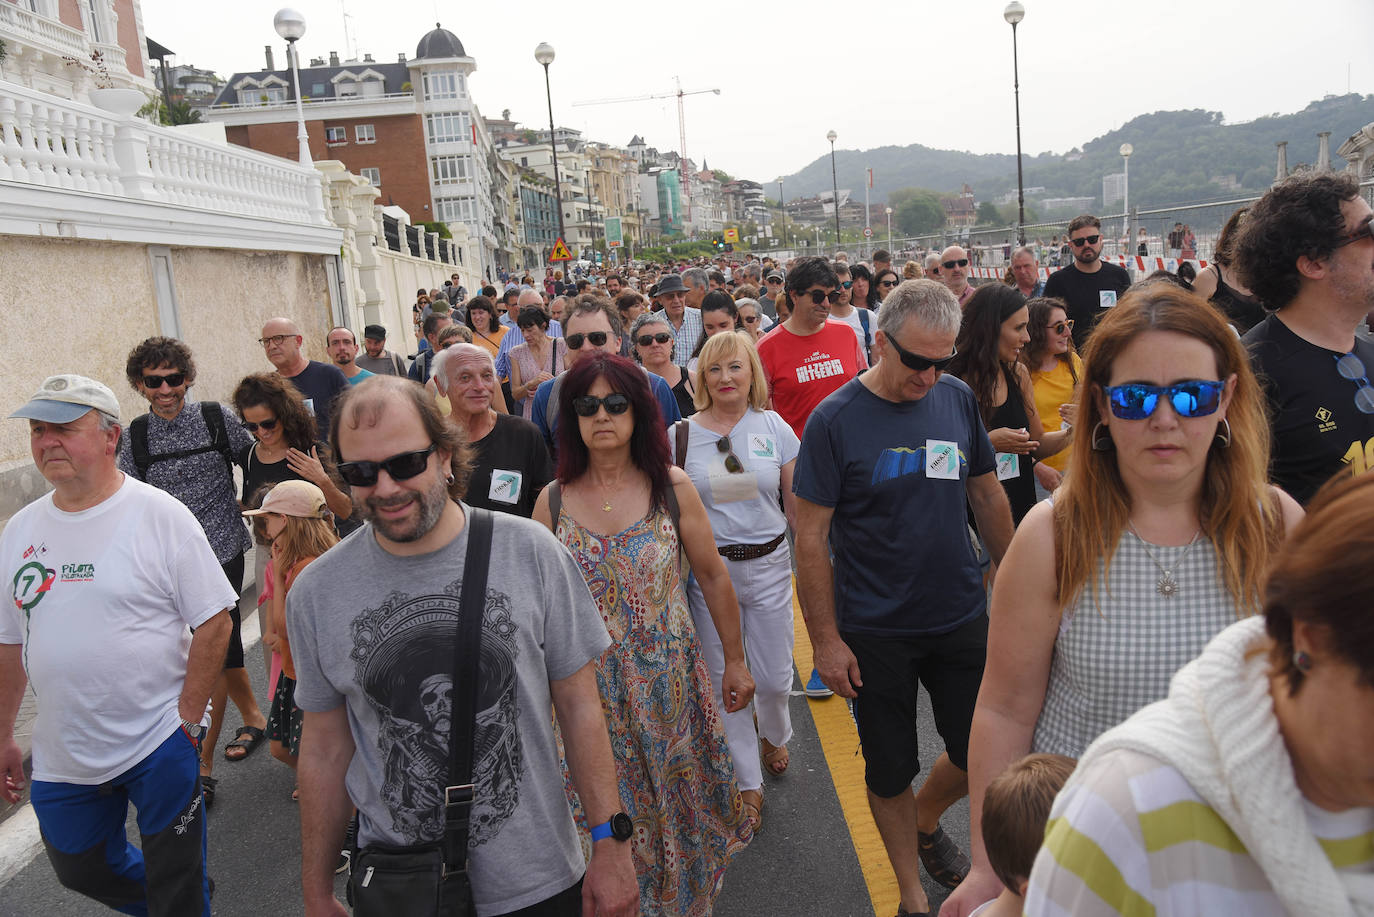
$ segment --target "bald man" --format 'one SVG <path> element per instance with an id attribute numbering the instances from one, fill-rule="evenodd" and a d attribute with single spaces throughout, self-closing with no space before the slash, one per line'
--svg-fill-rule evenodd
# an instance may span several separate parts
<path id="1" fill-rule="evenodd" d="M 509 351 L 514 347 L 524 342 L 524 338 L 517 327 L 512 326 L 508 332 L 504 335 L 495 360 L 495 367 L 498 379 L 508 379 L 510 374 Z M 533 289 L 525 289 L 520 292 L 515 313 L 517 317 L 520 310 L 528 306 L 536 306 L 549 315 L 551 309 L 544 303 L 542 295 Z M 558 319 L 551 318 L 546 334 L 553 338 L 564 337 L 563 327 Z"/>
<path id="2" fill-rule="evenodd" d="M 297 325 L 289 318 L 277 317 L 268 320 L 262 327 L 260 341 L 268 359 L 281 377 L 291 382 L 300 393 L 316 417 L 320 440 L 327 440 L 329 431 L 331 404 L 338 393 L 348 388 L 348 380 L 336 366 L 308 359 L 302 352 L 303 337 Z"/>
<path id="3" fill-rule="evenodd" d="M 943 282 L 955 296 L 962 309 L 975 292 L 974 288 L 968 282 L 969 255 L 962 247 L 956 245 L 945 248 L 940 257 L 940 273 L 938 279 Z"/>

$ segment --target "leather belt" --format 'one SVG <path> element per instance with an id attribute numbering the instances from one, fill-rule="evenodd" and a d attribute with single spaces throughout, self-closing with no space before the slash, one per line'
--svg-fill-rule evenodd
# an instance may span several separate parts
<path id="1" fill-rule="evenodd" d="M 718 553 L 727 559 L 733 561 L 741 561 L 763 557 L 773 552 L 784 540 L 785 532 L 765 544 L 753 545 L 727 545 L 718 547 Z"/>

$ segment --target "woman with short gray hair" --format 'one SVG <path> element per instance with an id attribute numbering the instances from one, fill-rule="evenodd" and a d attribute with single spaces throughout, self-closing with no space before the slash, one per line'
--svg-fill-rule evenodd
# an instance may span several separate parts
<path id="1" fill-rule="evenodd" d="M 690 371 L 672 362 L 674 337 L 667 319 L 661 312 L 644 312 L 637 317 L 631 326 L 630 336 L 636 357 L 647 370 L 664 378 L 671 388 L 682 417 L 688 417 L 696 412 L 694 400 L 696 389 L 696 380 Z"/>

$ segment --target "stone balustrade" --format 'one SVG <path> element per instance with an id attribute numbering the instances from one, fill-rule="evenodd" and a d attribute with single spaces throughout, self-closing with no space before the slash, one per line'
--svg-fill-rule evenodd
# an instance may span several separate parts
<path id="1" fill-rule="evenodd" d="M 0 2 L 0 33 L 34 47 L 60 55 L 65 55 L 87 60 L 90 50 L 86 37 L 82 31 L 31 11 L 21 4 L 9 2 Z"/>

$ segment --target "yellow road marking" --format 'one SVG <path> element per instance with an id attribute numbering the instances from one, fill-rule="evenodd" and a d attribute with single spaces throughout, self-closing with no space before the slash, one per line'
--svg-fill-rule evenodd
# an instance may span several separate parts
<path id="1" fill-rule="evenodd" d="M 870 896 L 873 909 L 878 917 L 897 913 L 900 905 L 900 891 L 868 804 L 862 755 L 857 754 L 859 742 L 855 726 L 844 698 L 833 697 L 808 702 L 835 789 Z M 794 590 L 794 662 L 804 684 L 813 666 L 812 648 Z"/>

